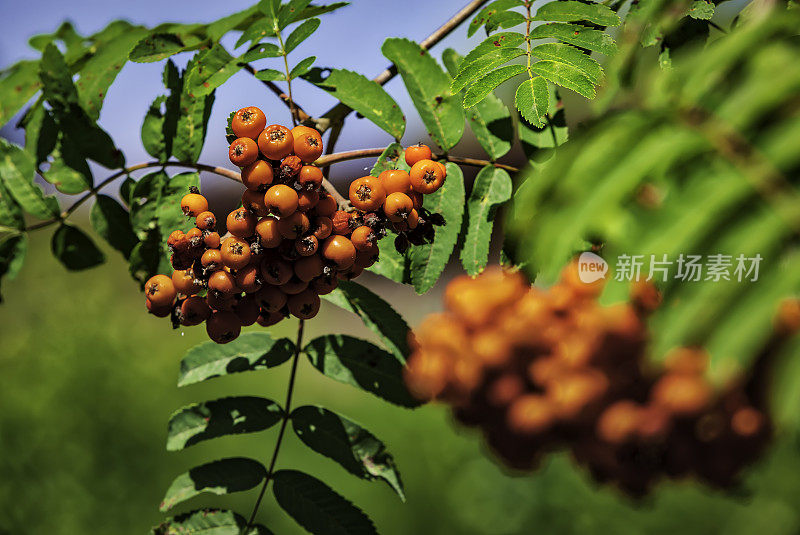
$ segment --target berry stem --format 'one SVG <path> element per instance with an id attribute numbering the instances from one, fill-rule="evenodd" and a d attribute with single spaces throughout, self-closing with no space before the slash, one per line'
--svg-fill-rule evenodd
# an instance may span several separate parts
<path id="1" fill-rule="evenodd" d="M 288 63 L 288 54 L 285 49 L 284 42 L 282 37 L 280 28 L 278 26 L 277 19 L 275 19 L 273 25 L 273 29 L 275 32 L 279 43 L 280 51 L 284 61 L 285 73 L 288 91 L 288 104 L 293 126 L 297 126 L 298 122 L 298 118 L 297 113 L 292 95 L 292 89 L 291 80 L 292 80 Z"/>
<path id="2" fill-rule="evenodd" d="M 284 407 L 284 412 L 279 432 L 271 458 L 266 476 L 251 514 L 244 532 L 247 533 L 254 521 L 264 496 L 269 483 L 273 475 L 277 459 L 291 412 L 291 405 L 294 391 L 298 361 L 302 345 L 304 326 L 304 320 L 300 319 L 299 321 L 295 348 Z"/>

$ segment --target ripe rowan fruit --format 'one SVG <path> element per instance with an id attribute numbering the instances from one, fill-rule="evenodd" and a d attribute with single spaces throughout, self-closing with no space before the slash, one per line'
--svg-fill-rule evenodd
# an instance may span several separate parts
<path id="1" fill-rule="evenodd" d="M 196 227 L 189 230 L 185 235 L 190 247 L 190 253 L 192 249 L 196 249 L 200 248 L 203 244 L 204 237 L 203 235 L 203 231 Z"/>
<path id="2" fill-rule="evenodd" d="M 205 197 L 197 193 L 188 193 L 181 199 L 181 208 L 184 215 L 193 217 L 197 217 L 200 213 L 208 211 L 208 202 Z"/>
<path id="3" fill-rule="evenodd" d="M 236 300 L 233 294 L 223 294 L 212 291 L 206 295 L 206 302 L 213 311 L 232 311 L 235 304 L 236 304 Z"/>
<path id="4" fill-rule="evenodd" d="M 444 178 L 446 178 L 447 174 L 447 169 L 445 164 L 440 161 L 435 161 L 435 162 L 440 169 Z"/>
<path id="5" fill-rule="evenodd" d="M 278 221 L 272 217 L 266 217 L 257 223 L 255 230 L 259 237 L 262 246 L 269 249 L 278 247 L 282 241 L 283 237 L 278 228 Z"/>
<path id="6" fill-rule="evenodd" d="M 152 304 L 154 308 L 159 308 L 169 306 L 174 302 L 177 292 L 171 278 L 160 274 L 152 277 L 145 283 L 145 294 L 147 298 Z"/>
<path id="7" fill-rule="evenodd" d="M 216 249 L 208 249 L 202 254 L 201 259 L 201 264 L 206 270 L 206 272 L 215 271 L 221 268 L 223 265 L 222 255 L 220 250 Z"/>
<path id="8" fill-rule="evenodd" d="M 247 242 L 234 236 L 226 238 L 222 243 L 220 251 L 222 262 L 225 266 L 233 270 L 238 270 L 243 268 L 249 264 L 251 260 L 251 249 Z"/>
<path id="9" fill-rule="evenodd" d="M 351 267 L 354 263 L 356 255 L 356 250 L 351 240 L 343 236 L 337 235 L 333 235 L 325 240 L 321 248 L 322 256 L 335 264 L 339 270 L 345 270 Z"/>
<path id="10" fill-rule="evenodd" d="M 349 235 L 352 231 L 352 218 L 349 212 L 338 210 L 333 213 L 332 219 L 332 231 L 334 234 L 345 235 Z"/>
<path id="11" fill-rule="evenodd" d="M 451 367 L 449 356 L 441 352 L 433 351 L 423 355 L 416 353 L 409 358 L 407 365 L 403 370 L 407 385 L 411 394 L 419 400 L 432 400 L 441 394 L 447 385 Z"/>
<path id="12" fill-rule="evenodd" d="M 296 317 L 300 319 L 310 319 L 317 315 L 320 308 L 320 297 L 312 290 L 308 289 L 294 295 L 290 295 L 287 302 L 289 312 Z"/>
<path id="13" fill-rule="evenodd" d="M 321 195 L 317 204 L 313 210 L 316 215 L 324 217 L 332 217 L 334 213 L 338 210 L 338 205 L 335 199 L 331 195 L 325 194 L 326 195 Z"/>
<path id="14" fill-rule="evenodd" d="M 299 238 L 295 243 L 295 248 L 298 254 L 302 257 L 306 257 L 312 255 L 317 252 L 319 244 L 317 238 L 313 235 L 309 235 Z"/>
<path id="15" fill-rule="evenodd" d="M 257 144 L 254 140 L 246 137 L 240 137 L 231 143 L 229 150 L 229 158 L 232 163 L 240 167 L 245 167 L 253 163 L 258 159 L 259 151 Z"/>
<path id="16" fill-rule="evenodd" d="M 265 191 L 269 185 L 273 182 L 274 176 L 272 167 L 269 162 L 262 160 L 257 160 L 241 170 L 242 182 L 248 190 L 257 191 Z"/>
<path id="17" fill-rule="evenodd" d="M 709 383 L 701 376 L 684 374 L 668 373 L 660 378 L 653 386 L 651 392 L 651 399 L 654 405 L 662 408 L 670 413 L 682 416 L 696 414 L 706 408 L 714 395 Z"/>
<path id="18" fill-rule="evenodd" d="M 354 265 L 359 267 L 365 269 L 373 265 L 378 261 L 379 257 L 379 249 L 377 244 L 364 251 L 358 251 L 355 260 Z"/>
<path id="19" fill-rule="evenodd" d="M 396 192 L 387 196 L 383 207 L 385 215 L 393 222 L 403 222 L 414 208 L 411 198 L 405 194 Z"/>
<path id="20" fill-rule="evenodd" d="M 338 284 L 338 278 L 335 276 L 329 276 L 323 275 L 312 280 L 311 287 L 318 295 L 327 295 L 337 288 Z"/>
<path id="21" fill-rule="evenodd" d="M 633 438 L 636 434 L 641 418 L 641 411 L 639 406 L 635 402 L 628 400 L 621 400 L 610 405 L 604 410 L 598 419 L 596 429 L 598 436 L 606 442 L 614 444 L 621 444 Z"/>
<path id="22" fill-rule="evenodd" d="M 242 207 L 236 209 L 228 214 L 226 221 L 226 225 L 228 232 L 239 238 L 247 238 L 253 235 L 255 231 L 256 222 L 256 218 L 246 207 Z"/>
<path id="23" fill-rule="evenodd" d="M 404 155 L 406 163 L 411 166 L 422 160 L 428 159 L 429 161 L 432 157 L 432 153 L 429 147 L 421 143 L 410 146 L 406 149 Z"/>
<path id="24" fill-rule="evenodd" d="M 258 218 L 262 218 L 270 214 L 264 202 L 264 193 L 250 190 L 244 190 L 242 197 L 242 202 L 243 208 L 250 212 Z"/>
<path id="25" fill-rule="evenodd" d="M 236 286 L 246 293 L 253 293 L 259 290 L 262 287 L 259 267 L 253 264 L 249 264 L 236 272 L 235 278 Z"/>
<path id="26" fill-rule="evenodd" d="M 300 135 L 294 136 L 293 145 L 293 152 L 305 163 L 310 163 L 315 161 L 322 155 L 323 149 L 323 144 L 321 136 L 319 132 L 312 128 L 305 127 L 302 129 L 295 127 L 295 131 Z"/>
<path id="27" fill-rule="evenodd" d="M 249 326 L 255 323 L 260 314 L 260 310 L 257 301 L 253 295 L 247 295 L 237 301 L 233 308 L 233 312 L 237 317 L 242 326 Z"/>
<path id="28" fill-rule="evenodd" d="M 278 169 L 280 179 L 283 181 L 287 181 L 299 174 L 302 167 L 302 162 L 298 156 L 290 155 L 283 159 Z"/>
<path id="29" fill-rule="evenodd" d="M 763 413 L 753 407 L 747 406 L 736 410 L 731 418 L 731 429 L 738 435 L 745 437 L 750 437 L 756 435 L 764 428 L 765 420 Z"/>
<path id="30" fill-rule="evenodd" d="M 211 310 L 205 299 L 197 296 L 192 296 L 183 301 L 180 312 L 181 324 L 185 326 L 191 326 L 198 325 L 209 318 L 211 314 Z"/>
<path id="31" fill-rule="evenodd" d="M 196 294 L 202 288 L 200 284 L 198 284 L 191 270 L 175 270 L 172 274 L 171 279 L 176 290 L 183 295 L 190 296 Z"/>
<path id="32" fill-rule="evenodd" d="M 245 137 L 250 138 L 255 140 L 266 126 L 266 116 L 259 108 L 252 106 L 248 106 L 240 109 L 236 111 L 231 121 L 231 128 L 233 132 L 238 138 Z"/>
<path id="33" fill-rule="evenodd" d="M 323 181 L 323 174 L 321 169 L 315 166 L 309 165 L 303 165 L 301 168 L 297 178 L 298 183 L 307 191 L 315 191 L 319 189 Z"/>
<path id="34" fill-rule="evenodd" d="M 234 278 L 228 271 L 220 270 L 215 272 L 210 276 L 208 284 L 210 290 L 212 290 L 224 295 L 231 295 L 241 291 L 237 286 Z"/>
<path id="35" fill-rule="evenodd" d="M 207 333 L 210 339 L 219 344 L 225 344 L 237 338 L 241 331 L 241 323 L 237 316 L 232 312 L 226 311 L 215 311 L 206 322 L 206 327 Z"/>
<path id="36" fill-rule="evenodd" d="M 367 176 L 355 180 L 350 184 L 349 191 L 349 198 L 352 205 L 356 208 L 363 211 L 371 211 L 378 210 L 383 204 L 386 199 L 386 191 L 381 182 L 376 178 L 371 176 Z"/>
<path id="37" fill-rule="evenodd" d="M 184 232 L 180 230 L 175 230 L 168 236 L 167 240 L 167 244 L 171 251 L 176 252 L 184 252 L 188 249 L 189 245 L 186 240 Z"/>
<path id="38" fill-rule="evenodd" d="M 295 212 L 286 217 L 282 217 L 278 222 L 277 227 L 279 232 L 284 238 L 292 240 L 305 233 L 310 229 L 310 221 L 307 215 L 301 212 Z"/>
<path id="39" fill-rule="evenodd" d="M 361 226 L 353 230 L 350 238 L 357 251 L 368 251 L 375 245 L 378 239 L 378 235 L 374 230 L 367 226 Z"/>
<path id="40" fill-rule="evenodd" d="M 286 317 L 280 312 L 271 312 L 273 313 L 260 314 L 257 320 L 258 324 L 263 327 L 268 327 L 276 324 L 283 320 Z"/>
<path id="41" fill-rule="evenodd" d="M 293 272 L 292 266 L 287 262 L 278 258 L 271 258 L 267 257 L 262 262 L 260 267 L 261 273 L 265 281 L 271 284 L 278 286 L 287 283 L 292 276 Z"/>
<path id="42" fill-rule="evenodd" d="M 282 218 L 290 216 L 297 210 L 299 203 L 298 195 L 296 191 L 287 185 L 281 184 L 270 186 L 265 195 L 265 203 L 270 212 Z"/>
<path id="43" fill-rule="evenodd" d="M 295 295 L 307 289 L 308 287 L 308 282 L 301 280 L 295 276 L 292 276 L 289 281 L 280 286 L 281 290 L 289 296 Z"/>
<path id="44" fill-rule="evenodd" d="M 315 254 L 298 259 L 293 266 L 295 276 L 302 281 L 309 282 L 323 274 L 324 264 L 320 255 Z"/>
<path id="45" fill-rule="evenodd" d="M 517 398 L 509 407 L 506 417 L 509 428 L 514 432 L 525 435 L 539 434 L 549 429 L 555 420 L 555 414 L 552 406 L 548 400 L 539 394 L 527 394 Z"/>
<path id="46" fill-rule="evenodd" d="M 352 266 L 344 270 L 338 270 L 337 277 L 343 280 L 351 280 L 358 277 L 363 273 L 364 269 L 354 264 Z"/>
<path id="47" fill-rule="evenodd" d="M 412 187 L 414 191 L 424 194 L 431 194 L 438 190 L 444 182 L 445 176 L 441 169 L 436 163 L 428 159 L 424 159 L 417 162 L 413 165 L 409 174 Z"/>
<path id="48" fill-rule="evenodd" d="M 206 231 L 214 231 L 216 223 L 216 218 L 212 212 L 208 211 L 204 211 L 196 216 L 196 227 L 201 230 Z"/>
<path id="49" fill-rule="evenodd" d="M 525 384 L 520 376 L 512 373 L 507 373 L 500 376 L 493 381 L 489 387 L 487 393 L 487 401 L 492 405 L 496 407 L 506 407 L 525 392 Z"/>
<path id="50" fill-rule="evenodd" d="M 148 312 L 158 318 L 163 318 L 171 315 L 172 311 L 172 305 L 157 307 L 152 304 L 150 300 L 146 298 L 145 302 Z"/>
<path id="51" fill-rule="evenodd" d="M 778 311 L 774 320 L 776 331 L 782 335 L 790 335 L 800 331 L 800 299 L 796 298 L 786 298 L 779 303 Z"/>
<path id="52" fill-rule="evenodd" d="M 385 190 L 387 195 L 397 192 L 407 194 L 412 191 L 409 172 L 401 169 L 390 169 L 382 172 L 378 177 Z"/>
<path id="53" fill-rule="evenodd" d="M 271 160 L 281 160 L 292 153 L 294 140 L 291 132 L 287 127 L 280 125 L 274 124 L 265 128 L 258 137 L 258 148 L 265 157 Z"/>
<path id="54" fill-rule="evenodd" d="M 307 212 L 314 208 L 319 201 L 319 194 L 315 191 L 301 191 L 298 195 L 298 211 L 303 212 Z"/>
<path id="55" fill-rule="evenodd" d="M 315 218 L 313 225 L 312 233 L 318 240 L 322 240 L 326 238 L 331 235 L 333 229 L 333 225 L 332 221 L 329 217 L 319 216 Z"/>
<path id="56" fill-rule="evenodd" d="M 278 286 L 268 285 L 264 285 L 259 291 L 254 294 L 256 300 L 262 309 L 268 312 L 277 312 L 284 307 L 287 301 L 287 296 Z"/>

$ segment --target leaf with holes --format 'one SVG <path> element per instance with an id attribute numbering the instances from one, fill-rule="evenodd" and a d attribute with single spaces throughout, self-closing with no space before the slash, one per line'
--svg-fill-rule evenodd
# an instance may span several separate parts
<path id="1" fill-rule="evenodd" d="M 293 428 L 298 437 L 311 449 L 334 460 L 349 472 L 363 479 L 369 480 L 382 479 L 405 501 L 403 486 L 393 458 L 386 450 L 386 446 L 368 431 L 356 423 L 320 406 L 303 406 L 294 410 L 291 414 Z"/>
<path id="2" fill-rule="evenodd" d="M 202 441 L 228 435 L 258 432 L 270 428 L 281 420 L 284 410 L 274 401 L 260 397 L 243 396 L 239 397 L 229 397 L 185 406 L 174 413 L 170 419 L 167 440 L 167 451 L 180 450 Z"/>
<path id="3" fill-rule="evenodd" d="M 160 505 L 160 511 L 166 512 L 178 504 L 204 493 L 222 495 L 249 490 L 260 484 L 266 476 L 267 472 L 264 466 L 260 462 L 247 458 L 235 457 L 215 461 L 195 467 L 176 477 L 167 491 Z"/>
<path id="4" fill-rule="evenodd" d="M 406 407 L 415 407 L 421 404 L 418 400 L 414 399 L 408 391 L 404 382 L 402 374 L 403 364 L 397 357 L 367 341 L 345 335 L 325 335 L 312 340 L 303 350 L 314 367 L 329 378 L 351 385 L 371 393 L 389 402 Z"/>
<path id="5" fill-rule="evenodd" d="M 216 44 L 209 49 L 199 52 L 196 57 L 196 62 L 191 70 L 187 71 L 184 83 L 184 91 L 194 99 L 208 95 L 224 83 L 234 74 L 241 69 L 241 63 L 229 54 L 222 45 Z"/>
<path id="6" fill-rule="evenodd" d="M 193 347 L 186 353 L 181 362 L 178 383 L 179 387 L 197 383 L 213 378 L 236 373 L 268 369 L 278 366 L 291 358 L 294 351 L 294 344 L 287 338 L 274 339 L 269 333 L 252 332 L 243 334 L 230 343 L 222 345 L 207 341 Z"/>
<path id="7" fill-rule="evenodd" d="M 244 62 L 250 62 L 265 58 L 280 57 L 281 53 L 279 47 L 272 43 L 260 43 L 253 46 L 244 53 L 239 59 Z"/>
<path id="8" fill-rule="evenodd" d="M 487 264 L 495 213 L 497 206 L 509 200 L 512 193 L 512 183 L 511 178 L 505 170 L 488 165 L 481 169 L 476 178 L 467 205 L 467 230 L 461 253 L 461 261 L 467 273 L 474 276 L 480 273 Z"/>
<path id="9" fill-rule="evenodd" d="M 195 97 L 185 86 L 187 80 L 191 80 L 195 76 L 200 76 L 193 73 L 202 66 L 198 63 L 199 53 L 189 62 L 183 76 L 184 82 L 183 90 L 180 95 L 180 102 L 179 106 L 181 111 L 177 121 L 176 134 L 174 139 L 173 154 L 176 158 L 182 161 L 196 162 L 200 156 L 205 140 L 208 122 L 215 97 L 214 90 L 205 96 Z"/>
<path id="10" fill-rule="evenodd" d="M 300 525 L 314 535 L 378 535 L 371 520 L 359 509 L 322 482 L 311 476 L 295 470 L 280 470 L 273 475 L 273 493 L 279 505 Z"/>
<path id="11" fill-rule="evenodd" d="M 433 141 L 446 151 L 456 145 L 462 137 L 465 125 L 465 115 L 457 95 L 453 95 L 450 89 L 451 78 L 439 65 L 429 52 L 421 48 L 417 43 L 404 39 L 391 38 L 386 40 L 381 48 L 384 56 L 396 65 L 407 90 Z"/>

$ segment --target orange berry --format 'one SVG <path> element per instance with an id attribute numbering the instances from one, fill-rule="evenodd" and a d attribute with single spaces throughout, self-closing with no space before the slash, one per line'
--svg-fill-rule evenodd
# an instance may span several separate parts
<path id="1" fill-rule="evenodd" d="M 299 200 L 297 192 L 289 186 L 283 184 L 279 184 L 270 187 L 265 196 L 265 204 L 270 212 L 280 217 L 287 217 L 293 214 L 297 209 L 299 204 Z"/>
<path id="2" fill-rule="evenodd" d="M 229 150 L 229 158 L 232 163 L 240 167 L 247 167 L 258 159 L 258 147 L 256 143 L 253 139 L 246 137 L 240 137 L 231 143 Z"/>
<path id="3" fill-rule="evenodd" d="M 266 125 L 266 116 L 258 107 L 251 106 L 237 110 L 234 115 L 231 121 L 231 128 L 236 136 L 240 138 L 244 137 L 256 139 Z"/>
<path id="4" fill-rule="evenodd" d="M 265 157 L 271 160 L 281 160 L 292 153 L 294 140 L 291 131 L 284 126 L 275 124 L 265 128 L 258 137 L 258 148 Z"/>
<path id="5" fill-rule="evenodd" d="M 423 159 L 415 163 L 412 167 L 410 173 L 410 181 L 414 191 L 424 194 L 430 194 L 435 192 L 443 185 L 445 177 L 440 166 L 431 160 L 427 159 Z"/>
<path id="6" fill-rule="evenodd" d="M 274 177 L 272 167 L 269 162 L 262 160 L 257 160 L 244 168 L 241 173 L 242 182 L 248 190 L 257 191 L 264 191 L 273 181 Z"/>
<path id="7" fill-rule="evenodd" d="M 363 211 L 374 211 L 380 208 L 386 199 L 386 192 L 381 182 L 376 177 L 368 176 L 354 180 L 349 187 L 349 196 L 351 204 L 356 208 Z"/>
<path id="8" fill-rule="evenodd" d="M 430 148 L 420 142 L 419 144 L 410 146 L 406 149 L 404 155 L 406 163 L 410 166 L 412 166 L 419 161 L 432 158 L 432 153 Z"/>

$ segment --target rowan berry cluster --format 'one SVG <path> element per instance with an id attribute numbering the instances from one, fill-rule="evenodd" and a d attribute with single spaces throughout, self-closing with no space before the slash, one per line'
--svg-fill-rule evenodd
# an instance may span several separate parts
<path id="1" fill-rule="evenodd" d="M 413 394 L 423 399 L 437 398 L 452 404 L 456 418 L 464 424 L 481 428 L 490 445 L 510 467 L 531 470 L 546 451 L 565 448 L 600 481 L 612 483 L 632 495 L 644 495 L 658 478 L 693 475 L 713 485 L 729 486 L 743 467 L 756 458 L 770 437 L 770 424 L 761 399 L 754 395 L 751 383 L 739 382 L 717 390 L 705 377 L 708 355 L 700 348 L 678 348 L 668 355 L 663 367 L 655 370 L 646 358 L 647 330 L 643 318 L 660 304 L 660 293 L 649 283 L 634 284 L 630 302 L 602 307 L 597 301 L 603 281 L 587 284 L 579 281 L 575 262 L 563 271 L 561 281 L 548 290 L 532 287 L 522 274 L 491 268 L 475 279 L 464 276 L 451 281 L 445 292 L 446 312 L 428 317 L 411 337 L 414 352 L 407 363 L 406 380 Z M 781 330 L 800 329 L 800 305 L 785 306 Z"/>
<path id="2" fill-rule="evenodd" d="M 267 126 L 266 115 L 254 106 L 235 111 L 229 126 L 236 137 L 229 145 L 229 161 L 240 167 L 243 186 L 242 206 L 227 214 L 224 237 L 217 232 L 217 222 L 205 197 L 195 188 L 183 197 L 180 207 L 186 216 L 194 219 L 196 226 L 187 232 L 176 230 L 168 238 L 173 276 L 156 275 L 145 282 L 146 308 L 157 317 L 171 316 L 174 326 L 192 326 L 205 322 L 209 339 L 224 344 L 238 337 L 242 327 L 257 323 L 262 326 L 272 325 L 291 315 L 301 319 L 312 319 L 320 309 L 320 296 L 334 291 L 340 279 L 353 279 L 378 260 L 378 241 L 391 230 L 398 234 L 395 244 L 398 249 L 434 239 L 434 224 L 442 224 L 441 217 L 422 208 L 422 195 L 438 191 L 446 177 L 446 166 L 431 159 L 431 149 L 421 144 L 407 149 L 405 157 L 412 171 L 389 169 L 377 177 L 368 176 L 354 180 L 349 187 L 350 206 L 342 206 L 324 189 L 322 169 L 312 164 L 322 155 L 323 143 L 319 131 L 301 125 L 292 129 L 276 124 Z"/>

